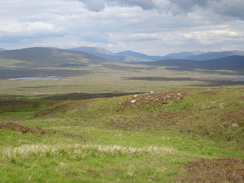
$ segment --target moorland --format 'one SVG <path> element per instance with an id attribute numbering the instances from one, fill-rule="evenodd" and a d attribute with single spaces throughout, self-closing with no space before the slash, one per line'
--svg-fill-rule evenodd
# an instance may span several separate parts
<path id="1" fill-rule="evenodd" d="M 244 71 L 244 57 L 239 55 L 232 55 L 205 61 L 198 61 L 177 59 L 156 61 L 124 62 L 112 61 L 80 51 L 45 48 L 31 48 L 0 52 L 0 183 L 15 182 L 92 182 L 192 182 L 244 182 L 243 138 L 244 112 L 244 83 L 243 79 Z"/>

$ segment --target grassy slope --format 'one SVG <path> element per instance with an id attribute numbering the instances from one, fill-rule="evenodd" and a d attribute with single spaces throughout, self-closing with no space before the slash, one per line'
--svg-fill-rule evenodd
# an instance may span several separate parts
<path id="1" fill-rule="evenodd" d="M 244 106 L 243 99 L 244 93 L 243 89 L 194 90 L 190 89 L 185 89 L 153 94 L 146 94 L 104 98 L 82 99 L 91 97 L 82 95 L 71 98 L 76 100 L 67 100 L 68 94 L 50 98 L 34 99 L 11 97 L 2 97 L 0 104 L 0 144 L 1 148 L 0 169 L 0 182 L 146 182 L 207 182 L 207 180 L 214 182 L 243 182 L 242 174 L 243 168 L 243 110 Z M 137 100 L 133 104 L 131 100 Z"/>

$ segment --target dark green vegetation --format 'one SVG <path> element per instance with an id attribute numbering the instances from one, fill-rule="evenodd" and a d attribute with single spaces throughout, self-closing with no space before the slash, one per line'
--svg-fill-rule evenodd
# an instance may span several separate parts
<path id="1" fill-rule="evenodd" d="M 45 95 L 32 98 L 25 96 L 1 95 L 0 103 L 0 183 L 15 182 L 121 182 L 227 182 L 233 183 L 244 181 L 243 173 L 244 169 L 243 153 L 244 99 L 244 89 L 177 89 L 151 94 L 128 94 L 124 96 L 120 94 L 87 94 Z"/>

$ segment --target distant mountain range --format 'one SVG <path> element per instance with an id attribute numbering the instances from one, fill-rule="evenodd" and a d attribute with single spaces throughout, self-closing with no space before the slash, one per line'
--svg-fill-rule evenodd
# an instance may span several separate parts
<path id="1" fill-rule="evenodd" d="M 146 58 L 138 57 L 131 55 L 126 55 L 115 53 L 113 53 L 103 48 L 97 47 L 80 47 L 76 48 L 71 48 L 70 50 L 74 51 L 85 52 L 90 54 L 95 55 L 108 60 L 119 62 L 142 62 L 151 61 L 151 59 Z"/>
<path id="2" fill-rule="evenodd" d="M 118 55 L 126 56 L 130 56 L 143 59 L 150 60 L 160 60 L 164 58 L 163 56 L 149 56 L 145 54 L 140 53 L 128 50 L 129 51 L 125 51 L 116 53 Z"/>
<path id="3" fill-rule="evenodd" d="M 207 53 L 186 52 L 171 54 L 163 57 L 157 56 L 150 56 L 136 52 L 128 51 L 117 53 L 115 54 L 101 48 L 95 48 L 85 47 L 68 50 L 64 49 L 52 48 L 34 47 L 34 48 L 0 51 L 0 78 L 22 77 L 33 76 L 48 76 L 52 75 L 63 76 L 69 76 L 80 75 L 89 73 L 104 72 L 110 72 L 111 70 L 129 70 L 133 72 L 138 72 L 141 68 L 146 67 L 134 66 L 139 64 L 148 65 L 148 69 L 153 71 L 153 67 L 158 66 L 163 66 L 171 70 L 189 71 L 200 70 L 210 71 L 225 70 L 233 71 L 242 75 L 244 72 L 244 55 L 242 51 L 215 52 Z M 173 57 L 182 58 L 180 57 L 185 57 L 188 59 L 174 59 Z M 214 59 L 204 60 L 205 58 L 217 58 Z M 128 58 L 133 59 L 128 63 Z M 151 59 L 160 59 L 156 61 Z M 114 62 L 113 58 L 117 58 Z M 101 57 L 98 57 L 100 53 Z M 193 57 L 196 60 L 192 60 Z"/>
<path id="4" fill-rule="evenodd" d="M 152 61 L 154 62 L 140 63 L 142 64 L 158 66 L 166 66 L 169 68 L 167 69 L 175 70 L 188 71 L 192 71 L 197 69 L 206 70 L 226 70 L 239 71 L 243 71 L 244 69 L 244 56 L 234 55 L 233 56 L 229 56 L 221 58 L 210 60 L 199 62 L 200 61 L 175 59 L 170 60 Z"/>
<path id="5" fill-rule="evenodd" d="M 150 56 L 136 52 L 130 51 L 126 51 L 117 53 L 116 54 L 127 56 L 130 56 L 147 59 L 152 61 L 163 60 L 183 59 L 189 60 L 202 61 L 211 60 L 235 55 L 244 56 L 244 51 L 232 51 L 214 52 L 202 52 L 198 51 L 192 52 L 185 52 L 173 53 L 163 56 Z"/>
<path id="6" fill-rule="evenodd" d="M 196 51 L 198 52 L 183 52 L 175 53 L 171 53 L 167 55 L 165 55 L 163 59 L 165 60 L 165 59 L 169 60 L 167 59 L 187 59 L 189 57 L 202 54 L 205 52 Z"/>
<path id="7" fill-rule="evenodd" d="M 136 52 L 130 50 L 114 53 L 111 52 L 103 48 L 99 47 L 90 47 L 82 46 L 84 47 L 80 47 L 68 49 L 68 51 L 73 51 L 85 53 L 99 57 L 104 59 L 107 60 L 119 62 L 145 62 L 163 60 L 170 60 L 181 59 L 188 60 L 203 61 L 216 59 L 235 55 L 244 56 L 244 51 L 233 51 L 211 52 L 205 52 L 199 51 L 187 52 L 171 53 L 164 56 L 150 56 L 142 53 Z M 3 48 L 0 48 L 0 51 L 8 51 Z M 55 48 L 48 48 L 51 49 L 61 50 L 63 49 Z"/>
<path id="8" fill-rule="evenodd" d="M 244 56 L 244 51 L 233 51 L 213 52 L 203 52 L 199 51 L 189 52 L 184 52 L 174 53 L 168 54 L 164 56 L 151 56 L 141 53 L 128 50 L 123 52 L 113 53 L 103 48 L 95 47 L 80 47 L 76 48 L 69 49 L 71 50 L 89 53 L 90 54 L 95 55 L 108 60 L 120 62 L 144 62 L 161 60 L 182 59 L 190 60 L 201 61 L 216 59 L 235 55 Z"/>
<path id="9" fill-rule="evenodd" d="M 196 60 L 199 61 L 203 61 L 215 59 L 221 58 L 229 56 L 237 55 L 242 56 L 244 56 L 244 51 L 226 51 L 222 52 L 210 52 L 198 54 L 190 56 L 189 55 L 186 59 Z"/>

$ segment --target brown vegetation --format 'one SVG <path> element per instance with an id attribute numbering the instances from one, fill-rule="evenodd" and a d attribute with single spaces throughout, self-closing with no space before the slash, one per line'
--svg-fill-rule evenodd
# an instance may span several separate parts
<path id="1" fill-rule="evenodd" d="M 234 128 L 236 127 L 240 127 L 244 126 L 244 110 L 242 109 L 238 109 L 240 110 L 235 110 L 226 112 L 221 115 L 221 120 L 223 125 L 221 126 L 225 127 L 227 124 Z"/>
<path id="2" fill-rule="evenodd" d="M 184 115 L 184 112 L 159 112 L 161 113 L 153 114 L 144 114 L 133 118 L 129 118 L 122 116 L 116 117 L 118 118 L 113 118 L 109 119 L 108 123 L 111 128 L 111 126 L 125 130 L 129 130 L 129 131 L 145 129 L 150 130 L 150 129 L 161 130 L 165 130 L 170 128 L 173 124 L 177 123 L 177 117 Z"/>
<path id="3" fill-rule="evenodd" d="M 168 102 L 168 101 L 172 100 L 181 99 L 185 97 L 190 91 L 191 90 L 179 90 L 175 91 L 170 91 L 162 93 L 154 94 L 149 94 L 139 95 L 135 95 L 132 99 L 124 101 L 121 105 L 120 104 L 119 110 L 122 110 L 127 107 L 132 106 L 137 106 L 141 105 L 148 104 L 155 102 L 163 104 L 167 104 Z"/>
<path id="4" fill-rule="evenodd" d="M 226 158 L 222 158 L 208 159 L 200 158 L 195 161 L 187 163 L 183 165 L 182 164 L 182 168 L 186 170 L 186 174 L 178 176 L 178 180 L 181 182 L 202 183 L 213 183 L 222 182 L 239 183 L 243 183 L 244 181 L 244 160 L 242 159 Z"/>
<path id="5" fill-rule="evenodd" d="M 1 123 L 0 124 L 0 130 L 3 129 L 17 132 L 23 134 L 29 133 L 40 134 L 44 135 L 45 134 L 51 135 L 54 134 L 60 134 L 60 135 L 65 137 L 70 138 L 76 139 L 80 141 L 86 141 L 85 137 L 81 135 L 77 134 L 72 134 L 67 132 L 63 132 L 54 130 L 45 130 L 40 127 L 29 127 L 25 126 L 12 122 L 3 122 Z"/>
<path id="6" fill-rule="evenodd" d="M 29 127 L 25 126 L 12 122 L 3 122 L 1 123 L 0 124 L 0 129 L 2 129 L 14 131 L 24 134 L 26 133 L 30 133 L 45 134 L 49 134 L 54 133 L 49 130 L 45 130 L 40 127 Z"/>

